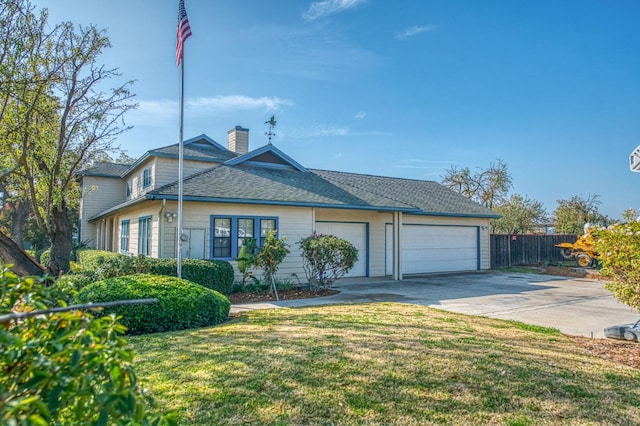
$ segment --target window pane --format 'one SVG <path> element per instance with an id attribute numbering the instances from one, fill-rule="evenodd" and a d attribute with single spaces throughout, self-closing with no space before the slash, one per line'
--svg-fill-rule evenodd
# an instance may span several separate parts
<path id="1" fill-rule="evenodd" d="M 275 219 L 261 219 L 260 222 L 260 245 L 262 245 L 262 241 L 270 230 L 274 230 L 276 227 L 276 223 Z"/>
<path id="2" fill-rule="evenodd" d="M 215 237 L 230 237 L 230 226 L 231 220 L 228 218 L 218 218 L 214 219 Z"/>
<path id="3" fill-rule="evenodd" d="M 213 257 L 231 257 L 231 218 L 214 218 L 214 238 Z"/>
<path id="4" fill-rule="evenodd" d="M 275 219 L 262 219 L 261 222 L 261 237 L 265 237 L 268 231 L 275 229 Z"/>
<path id="5" fill-rule="evenodd" d="M 138 244 L 138 253 L 144 255 L 149 256 L 151 251 L 151 231 L 152 233 L 151 224 L 151 218 L 145 218 L 143 219 L 139 219 Z"/>
<path id="6" fill-rule="evenodd" d="M 237 233 L 238 241 L 237 239 L 238 248 L 243 247 L 245 240 L 245 238 L 249 238 L 254 236 L 254 219 L 238 219 L 238 228 Z"/>

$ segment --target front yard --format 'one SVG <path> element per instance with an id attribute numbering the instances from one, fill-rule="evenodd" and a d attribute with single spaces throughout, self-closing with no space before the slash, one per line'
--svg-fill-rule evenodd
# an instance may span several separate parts
<path id="1" fill-rule="evenodd" d="M 453 314 L 420 306 L 384 303 L 253 311 L 220 326 L 194 330 L 133 337 L 129 339 L 137 354 L 136 365 L 138 377 L 148 379 L 148 386 L 162 406 L 179 412 L 182 424 L 487 424 L 640 424 L 640 371 L 595 357 L 571 339 L 553 330 L 517 323 Z"/>

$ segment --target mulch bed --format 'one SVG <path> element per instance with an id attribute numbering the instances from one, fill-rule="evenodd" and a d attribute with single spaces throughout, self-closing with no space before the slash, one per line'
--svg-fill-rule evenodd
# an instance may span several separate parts
<path id="1" fill-rule="evenodd" d="M 640 343 L 609 339 L 594 339 L 577 336 L 570 336 L 574 341 L 592 355 L 623 365 L 638 369 L 640 369 Z M 541 273 L 552 275 L 592 279 L 602 279 L 598 271 L 588 269 L 552 266 L 548 266 Z M 314 291 L 306 289 L 279 290 L 280 300 L 289 300 L 322 297 L 337 294 L 337 290 L 329 289 Z M 245 292 L 232 294 L 228 296 L 232 304 L 239 304 L 276 301 L 275 294 L 266 292 Z"/>
<path id="2" fill-rule="evenodd" d="M 304 299 L 321 297 L 333 295 L 338 293 L 338 291 L 331 289 L 323 289 L 315 291 L 307 289 L 293 289 L 289 290 L 279 290 L 278 293 L 280 301 L 287 300 Z M 233 293 L 227 296 L 232 304 L 239 304 L 277 301 L 274 292 L 269 293 L 265 291 L 266 292 L 247 292 Z"/>

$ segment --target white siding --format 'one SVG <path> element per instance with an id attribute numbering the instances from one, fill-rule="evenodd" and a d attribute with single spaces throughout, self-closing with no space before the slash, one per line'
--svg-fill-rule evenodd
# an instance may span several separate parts
<path id="1" fill-rule="evenodd" d="M 369 224 L 369 276 L 376 277 L 385 275 L 385 223 L 392 221 L 392 213 L 369 211 L 360 211 L 336 209 L 316 209 L 315 221 L 361 222 Z"/>
<path id="2" fill-rule="evenodd" d="M 214 203 L 199 203 L 186 201 L 183 206 L 183 228 L 188 229 L 205 229 L 205 258 L 211 258 L 211 215 L 217 216 L 278 217 L 279 237 L 284 237 L 289 247 L 290 253 L 282 263 L 278 272 L 278 279 L 296 282 L 295 274 L 302 282 L 306 282 L 299 249 L 296 243 L 301 239 L 311 235 L 314 230 L 316 221 L 325 221 L 365 223 L 369 226 L 369 238 L 369 276 L 374 277 L 385 276 L 386 237 L 385 232 L 386 224 L 392 223 L 392 213 L 386 212 L 347 210 L 343 209 L 316 209 L 304 207 L 287 207 Z M 114 238 L 119 246 L 120 228 L 121 220 L 130 219 L 130 252 L 136 255 L 138 240 L 138 218 L 152 214 L 152 257 L 175 258 L 175 230 L 177 226 L 177 218 L 170 224 L 164 216 L 166 212 L 177 213 L 177 202 L 168 201 L 163 209 L 161 201 L 144 202 L 144 208 L 139 207 L 120 212 L 116 218 L 117 229 Z M 404 214 L 403 224 L 420 224 L 473 226 L 480 229 L 480 269 L 490 269 L 488 219 L 418 216 Z M 241 278 L 235 261 L 230 261 L 236 272 L 236 279 Z"/>
<path id="3" fill-rule="evenodd" d="M 88 219 L 112 207 L 125 201 L 126 197 L 126 189 L 123 181 L 119 178 L 84 176 L 82 180 L 82 195 L 80 201 L 79 211 L 80 227 L 80 241 L 84 241 L 88 242 L 90 247 L 96 248 L 97 240 L 97 232 L 96 225 L 88 223 Z"/>
<path id="4" fill-rule="evenodd" d="M 278 217 L 278 237 L 286 239 L 290 253 L 284 260 L 279 269 L 278 274 L 278 279 L 296 282 L 296 278 L 292 274 L 296 274 L 302 282 L 306 281 L 301 262 L 300 250 L 296 243 L 302 238 L 310 235 L 314 231 L 312 208 L 306 208 L 225 204 L 185 202 L 183 206 L 183 228 L 205 228 L 205 258 L 211 258 L 211 216 L 243 216 L 252 217 L 257 216 Z M 175 238 L 177 219 L 170 224 L 163 218 L 163 224 L 164 234 L 161 257 L 168 258 L 175 257 Z M 177 202 L 167 202 L 164 212 L 177 212 Z M 241 275 L 237 269 L 236 262 L 231 260 L 237 279 L 241 279 Z"/>
<path id="5" fill-rule="evenodd" d="M 166 184 L 174 182 L 178 180 L 178 159 L 162 157 L 156 157 L 155 162 L 155 186 L 159 187 Z M 185 178 L 200 171 L 214 167 L 217 163 L 205 162 L 201 161 L 185 160 L 183 164 L 184 169 L 183 172 Z"/>

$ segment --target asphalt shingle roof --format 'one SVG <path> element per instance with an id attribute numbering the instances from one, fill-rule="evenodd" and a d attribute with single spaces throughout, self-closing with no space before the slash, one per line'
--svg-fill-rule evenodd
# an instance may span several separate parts
<path id="1" fill-rule="evenodd" d="M 495 216 L 494 212 L 462 196 L 435 182 L 385 177 L 319 170 L 306 172 L 290 169 L 271 168 L 242 165 L 234 166 L 220 165 L 184 179 L 183 196 L 187 199 L 216 200 L 266 202 L 288 205 L 318 205 L 348 207 L 364 209 L 395 209 L 418 214 L 466 215 L 475 216 Z M 147 194 L 161 198 L 178 196 L 178 183 L 174 182 Z"/>
<path id="2" fill-rule="evenodd" d="M 188 200 L 210 202 L 259 203 L 294 206 L 338 207 L 373 210 L 397 210 L 413 214 L 483 217 L 500 217 L 491 210 L 474 202 L 436 182 L 322 170 L 308 170 L 290 163 L 290 167 L 285 167 L 291 160 L 272 165 L 253 163 L 249 157 L 246 162 L 232 161 L 226 164 L 215 164 L 210 168 L 185 178 L 183 186 L 183 199 Z M 223 163 L 238 156 L 213 141 L 209 142 L 205 139 L 197 139 L 184 145 L 184 159 L 198 159 L 215 163 Z M 179 190 L 177 181 L 148 192 L 144 197 L 128 201 L 99 214 L 96 218 L 148 199 L 177 199 Z M 133 166 L 119 164 L 99 163 L 84 172 L 86 175 L 119 177 Z M 179 144 L 175 144 L 149 151 L 148 155 L 173 156 L 178 157 Z M 270 147 L 276 152 L 280 152 L 274 147 Z"/>
<path id="3" fill-rule="evenodd" d="M 349 206 L 364 208 L 372 207 L 372 201 L 376 201 L 373 205 L 387 208 L 400 207 L 397 203 L 383 197 L 366 195 L 369 199 L 361 199 L 362 194 L 357 191 L 348 191 L 325 180 L 316 174 L 290 169 L 259 167 L 244 165 L 234 166 L 220 165 L 184 179 L 183 196 L 190 199 L 200 198 L 204 201 L 208 199 L 244 200 L 268 202 L 282 204 L 309 204 L 318 205 Z M 149 193 L 150 196 L 178 196 L 178 183 L 174 182 Z M 410 208 L 410 206 L 402 205 L 401 207 Z"/>
<path id="4" fill-rule="evenodd" d="M 207 144 L 202 144 L 192 143 L 183 145 L 183 154 L 185 159 L 200 160 L 214 162 L 224 162 L 237 156 L 237 154 L 225 149 L 221 149 L 215 146 Z M 163 155 L 178 158 L 179 154 L 179 144 L 175 144 L 149 151 L 149 155 Z"/>
<path id="5" fill-rule="evenodd" d="M 360 191 L 390 198 L 400 204 L 407 205 L 420 209 L 423 214 L 459 215 L 483 216 L 498 217 L 495 212 L 455 192 L 436 182 L 398 178 L 367 175 L 342 172 L 319 170 L 310 170 L 315 174 L 339 187 L 349 191 Z"/>
<path id="6" fill-rule="evenodd" d="M 98 162 L 91 167 L 82 171 L 80 174 L 84 176 L 116 177 L 119 177 L 130 168 L 130 164 L 123 164 L 102 162 Z"/>

